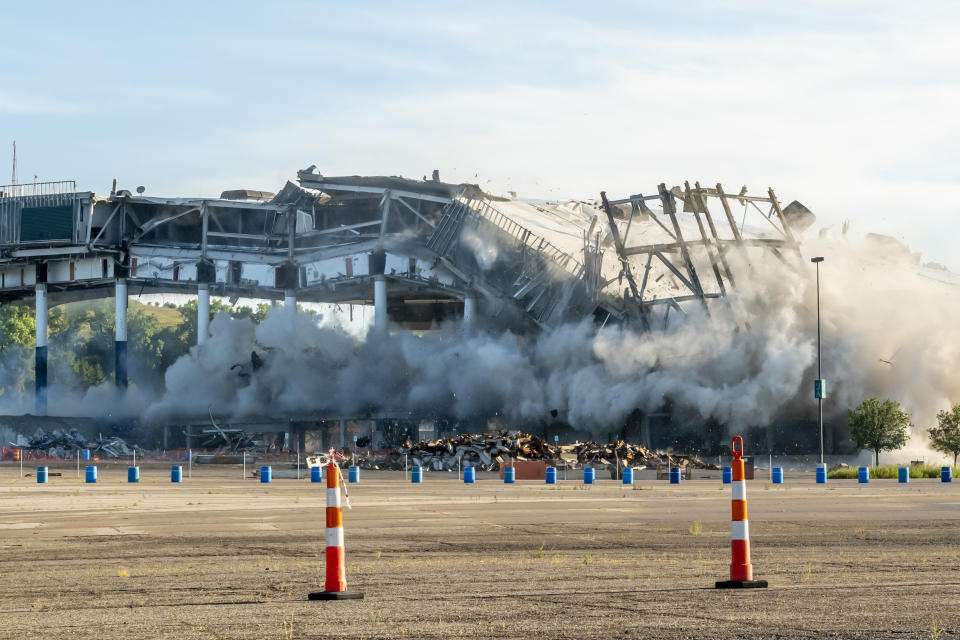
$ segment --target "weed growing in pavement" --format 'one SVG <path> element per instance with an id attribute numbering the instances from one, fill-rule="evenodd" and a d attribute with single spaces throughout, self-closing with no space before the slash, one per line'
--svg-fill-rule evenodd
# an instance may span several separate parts
<path id="1" fill-rule="evenodd" d="M 589 551 L 585 551 L 582 557 L 582 563 L 585 564 L 590 564 L 592 561 L 592 556 L 590 551 L 588 550 Z"/>
<path id="2" fill-rule="evenodd" d="M 382 556 L 382 551 L 380 550 L 379 549 L 376 553 L 376 559 L 380 559 Z"/>
<path id="3" fill-rule="evenodd" d="M 120 566 L 117 570 L 117 577 L 122 578 L 127 578 L 131 577 L 131 575 L 129 571 L 124 567 Z"/>
<path id="4" fill-rule="evenodd" d="M 702 531 L 702 521 L 695 521 L 688 529 L 690 534 L 696 536 L 701 535 Z"/>
<path id="5" fill-rule="evenodd" d="M 946 629 L 938 627 L 935 617 L 931 613 L 931 640 L 938 640 Z"/>
<path id="6" fill-rule="evenodd" d="M 544 552 L 545 542 L 546 541 L 542 542 L 537 552 L 537 558 L 541 560 L 544 556 Z"/>

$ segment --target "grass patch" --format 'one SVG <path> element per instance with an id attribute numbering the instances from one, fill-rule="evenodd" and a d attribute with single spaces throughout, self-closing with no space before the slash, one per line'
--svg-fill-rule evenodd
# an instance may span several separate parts
<path id="1" fill-rule="evenodd" d="M 927 478 L 940 478 L 941 466 L 931 465 L 910 465 L 909 477 L 914 479 Z M 870 466 L 870 479 L 898 479 L 899 465 Z M 828 479 L 858 479 L 858 467 L 840 468 L 830 469 L 827 475 Z M 960 468 L 953 468 L 954 478 L 960 472 Z"/>
<path id="2" fill-rule="evenodd" d="M 688 530 L 691 535 L 697 536 L 702 534 L 702 521 L 695 521 L 689 528 Z"/>

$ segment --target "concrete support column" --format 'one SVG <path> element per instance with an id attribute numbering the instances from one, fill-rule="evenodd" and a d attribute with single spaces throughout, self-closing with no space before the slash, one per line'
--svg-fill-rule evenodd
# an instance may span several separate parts
<path id="1" fill-rule="evenodd" d="M 209 334 L 210 312 L 210 299 L 209 284 L 205 283 L 200 283 L 198 286 L 197 344 L 202 345 L 207 341 Z"/>
<path id="2" fill-rule="evenodd" d="M 374 286 L 374 304 L 375 308 L 374 323 L 375 330 L 382 334 L 387 332 L 387 292 L 385 276 L 379 275 L 375 277 Z"/>
<path id="3" fill-rule="evenodd" d="M 469 296 L 464 299 L 463 324 L 463 329 L 466 331 L 470 331 L 475 327 L 477 308 L 477 299 L 473 296 Z"/>
<path id="4" fill-rule="evenodd" d="M 125 278 L 117 278 L 115 288 L 115 384 L 120 389 L 126 389 L 128 384 L 127 369 L 127 283 Z"/>
<path id="5" fill-rule="evenodd" d="M 37 284 L 35 288 L 36 299 L 35 306 L 36 344 L 35 375 L 35 414 L 43 416 L 47 415 L 47 339 L 48 309 L 46 284 Z"/>
<path id="6" fill-rule="evenodd" d="M 284 299 L 284 310 L 290 313 L 295 313 L 297 309 L 297 303 L 296 292 L 293 290 L 285 290 Z"/>

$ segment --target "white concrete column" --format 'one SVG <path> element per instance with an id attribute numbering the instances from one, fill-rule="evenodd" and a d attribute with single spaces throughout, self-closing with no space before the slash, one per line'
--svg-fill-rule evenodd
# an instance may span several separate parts
<path id="1" fill-rule="evenodd" d="M 35 284 L 35 315 L 36 337 L 35 362 L 35 411 L 37 415 L 47 415 L 47 344 L 48 322 L 48 309 L 46 284 Z"/>
<path id="2" fill-rule="evenodd" d="M 35 289 L 36 301 L 35 306 L 36 348 L 47 347 L 48 319 L 48 313 L 47 290 L 45 284 L 36 284 Z"/>
<path id="3" fill-rule="evenodd" d="M 127 341 L 127 283 L 125 278 L 118 278 L 115 287 L 115 341 Z"/>
<path id="4" fill-rule="evenodd" d="M 127 289 L 127 282 L 125 278 L 117 278 L 115 288 L 115 383 L 118 388 L 127 388 L 127 304 L 128 300 Z"/>
<path id="5" fill-rule="evenodd" d="M 374 286 L 374 304 L 375 308 L 374 323 L 374 328 L 379 332 L 386 333 L 387 327 L 387 292 L 385 276 L 379 275 L 375 277 Z"/>
<path id="6" fill-rule="evenodd" d="M 464 299 L 463 324 L 463 328 L 466 332 L 472 330 L 475 325 L 476 320 L 477 304 L 476 296 L 469 296 Z"/>
<path id="7" fill-rule="evenodd" d="M 207 341 L 209 334 L 210 312 L 210 299 L 209 284 L 205 283 L 199 283 L 198 288 L 197 344 L 202 345 Z"/>

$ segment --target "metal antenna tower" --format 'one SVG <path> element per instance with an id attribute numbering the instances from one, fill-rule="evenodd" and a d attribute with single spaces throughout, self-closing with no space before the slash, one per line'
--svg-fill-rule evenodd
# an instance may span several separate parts
<path id="1" fill-rule="evenodd" d="M 17 182 L 17 164 L 16 147 L 16 143 L 14 139 L 13 144 L 13 152 L 12 175 L 11 184 L 16 186 Z"/>

